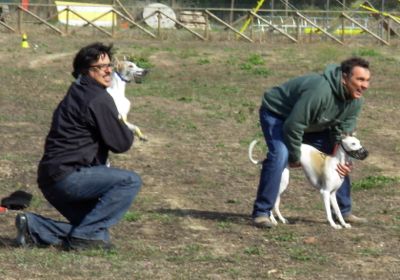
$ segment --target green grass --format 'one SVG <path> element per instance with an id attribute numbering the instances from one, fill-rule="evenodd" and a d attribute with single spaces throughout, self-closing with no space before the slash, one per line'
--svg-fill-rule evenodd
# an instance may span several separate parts
<path id="1" fill-rule="evenodd" d="M 123 219 L 129 222 L 135 222 L 140 220 L 142 216 L 142 213 L 141 213 L 134 211 L 129 211 L 126 213 L 125 214 Z"/>
<path id="2" fill-rule="evenodd" d="M 356 56 L 367 57 L 380 57 L 382 56 L 379 51 L 375 50 L 377 49 L 365 48 L 361 48 L 356 50 L 352 53 Z"/>
<path id="3" fill-rule="evenodd" d="M 362 179 L 358 181 L 353 182 L 352 185 L 352 189 L 355 190 L 365 190 L 377 188 L 383 188 L 392 185 L 397 184 L 400 182 L 400 178 L 398 177 L 378 176 L 369 176 L 367 177 Z"/>
<path id="4" fill-rule="evenodd" d="M 136 171 L 143 179 L 143 187 L 123 219 L 110 229 L 112 241 L 117 247 L 116 251 L 105 253 L 98 250 L 83 252 L 64 252 L 55 248 L 39 249 L 19 249 L 11 245 L 15 232 L 15 213 L 2 214 L 0 226 L 1 261 L 0 274 L 1 279 L 121 279 L 355 279 L 391 279 L 390 272 L 397 271 L 399 224 L 400 220 L 398 178 L 383 175 L 396 173 L 372 161 L 364 161 L 360 173 L 371 176 L 354 182 L 356 190 L 363 190 L 353 194 L 354 211 L 364 213 L 371 221 L 370 226 L 355 226 L 350 230 L 334 230 L 324 221 L 323 208 L 318 193 L 309 187 L 302 171 L 297 169 L 291 170 L 291 182 L 282 204 L 284 215 L 295 222 L 268 230 L 257 229 L 251 225 L 251 212 L 257 188 L 260 170 L 247 161 L 247 147 L 254 137 L 262 141 L 254 150 L 259 160 L 265 156 L 266 150 L 258 120 L 258 109 L 263 91 L 290 78 L 313 70 L 320 71 L 324 65 L 359 52 L 370 59 L 375 73 L 366 101 L 358 130 L 371 145 L 381 141 L 383 132 L 388 139 L 373 156 L 383 160 L 390 155 L 392 162 L 398 162 L 399 140 L 395 121 L 399 118 L 397 85 L 399 65 L 378 55 L 395 54 L 396 46 L 361 47 L 357 45 L 342 47 L 331 42 L 312 45 L 271 42 L 250 44 L 235 41 L 225 42 L 172 42 L 168 40 L 146 40 L 116 37 L 117 54 L 128 54 L 153 70 L 141 85 L 127 85 L 127 96 L 133 103 L 129 118 L 146 132 L 150 139 L 147 143 L 136 142 L 133 148 L 124 154 L 111 154 L 112 166 Z M 36 184 L 37 163 L 42 155 L 44 139 L 49 128 L 52 113 L 71 82 L 71 58 L 52 61 L 33 69 L 26 68 L 27 61 L 51 54 L 74 50 L 87 42 L 87 38 L 57 37 L 50 35 L 42 38 L 44 48 L 21 50 L 19 36 L 15 46 L 1 36 L 0 58 L 5 67 L 1 68 L 2 88 L 0 92 L 0 191 L 4 196 L 20 188 L 34 193 L 34 199 L 28 211 L 62 219 L 54 209 L 48 207 Z M 367 266 L 371 275 L 358 268 Z M 308 237 L 316 237 L 315 241 L 305 242 Z M 377 54 L 361 49 L 376 49 Z M 322 215 L 315 217 L 314 210 Z M 5 34 L 7 39 L 14 36 Z"/>

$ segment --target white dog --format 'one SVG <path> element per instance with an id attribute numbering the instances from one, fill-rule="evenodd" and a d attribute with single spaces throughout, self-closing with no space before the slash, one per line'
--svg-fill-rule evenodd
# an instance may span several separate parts
<path id="1" fill-rule="evenodd" d="M 125 60 L 121 61 L 117 61 L 115 68 L 112 74 L 112 85 L 106 89 L 113 98 L 119 113 L 120 117 L 131 130 L 138 136 L 140 140 L 145 141 L 148 139 L 144 136 L 138 126 L 128 122 L 127 117 L 130 110 L 131 102 L 126 98 L 125 93 L 126 83 L 130 83 L 131 81 L 135 81 L 136 83 L 140 83 L 142 79 L 148 72 L 148 70 L 139 67 L 134 63 L 130 61 Z"/>
<path id="2" fill-rule="evenodd" d="M 342 140 L 337 150 L 335 155 L 328 155 L 321 152 L 309 145 L 305 144 L 301 144 L 301 157 L 300 161 L 306 176 L 310 182 L 315 188 L 319 189 L 322 195 L 328 222 L 333 228 L 338 229 L 344 227 L 350 229 L 351 225 L 345 222 L 340 211 L 336 198 L 336 193 L 342 184 L 344 180 L 336 170 L 339 163 L 344 164 L 351 161 L 351 158 L 363 160 L 368 156 L 368 151 L 362 147 L 359 140 L 353 136 L 345 136 Z M 281 214 L 279 208 L 280 200 L 280 196 L 287 188 L 289 181 L 289 169 L 285 168 L 283 172 L 280 187 L 279 194 L 273 209 L 279 219 L 283 223 L 289 223 Z M 258 141 L 254 139 L 250 144 L 248 152 L 250 161 L 255 164 L 259 164 L 263 161 L 256 161 L 252 156 L 254 147 Z M 336 224 L 332 218 L 331 207 L 332 207 L 339 221 L 342 226 Z M 275 224 L 278 224 L 271 211 L 271 221 Z"/>

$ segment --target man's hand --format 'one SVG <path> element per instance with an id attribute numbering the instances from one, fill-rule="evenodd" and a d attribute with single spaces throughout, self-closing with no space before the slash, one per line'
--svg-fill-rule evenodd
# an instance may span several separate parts
<path id="1" fill-rule="evenodd" d="M 290 168 L 296 168 L 301 167 L 301 163 L 299 161 L 297 162 L 290 162 L 289 165 Z"/>
<path id="2" fill-rule="evenodd" d="M 352 170 L 352 166 L 353 168 L 352 162 L 347 162 L 344 164 L 338 164 L 336 170 L 342 178 L 348 175 Z"/>

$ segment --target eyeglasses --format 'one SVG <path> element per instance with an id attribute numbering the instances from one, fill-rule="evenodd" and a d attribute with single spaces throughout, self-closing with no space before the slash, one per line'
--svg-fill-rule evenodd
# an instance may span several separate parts
<path id="1" fill-rule="evenodd" d="M 108 68 L 113 68 L 114 66 L 114 64 L 112 63 L 108 63 L 110 64 L 100 64 L 88 66 L 91 68 L 95 68 L 99 70 L 103 70 L 103 71 L 107 69 Z"/>

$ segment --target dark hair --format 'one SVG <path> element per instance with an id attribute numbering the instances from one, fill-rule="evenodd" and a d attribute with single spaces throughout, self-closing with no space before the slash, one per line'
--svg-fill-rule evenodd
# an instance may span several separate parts
<path id="1" fill-rule="evenodd" d="M 367 69 L 369 69 L 369 62 L 366 60 L 362 58 L 358 57 L 352 57 L 341 62 L 341 67 L 342 73 L 347 75 L 350 76 L 351 76 L 353 68 L 357 66 Z"/>
<path id="2" fill-rule="evenodd" d="M 112 60 L 112 49 L 113 45 L 111 44 L 108 46 L 98 42 L 86 46 L 80 49 L 80 50 L 76 55 L 73 62 L 73 69 L 72 76 L 77 79 L 80 74 L 87 74 L 88 71 L 91 65 L 97 61 L 101 55 L 105 54 L 109 56 L 110 60 Z"/>

